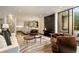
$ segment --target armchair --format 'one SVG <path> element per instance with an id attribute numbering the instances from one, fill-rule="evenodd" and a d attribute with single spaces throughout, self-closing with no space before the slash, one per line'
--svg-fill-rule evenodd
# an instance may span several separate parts
<path id="1" fill-rule="evenodd" d="M 64 53 L 75 53 L 77 48 L 77 45 L 76 40 L 74 36 L 58 36 L 57 39 L 57 41 L 59 52 Z"/>
<path id="2" fill-rule="evenodd" d="M 38 34 L 38 30 L 36 29 L 32 29 L 29 34 L 33 36 L 37 35 Z"/>
<path id="3" fill-rule="evenodd" d="M 74 36 L 71 36 L 67 34 L 61 34 L 63 35 L 55 33 L 54 33 L 51 38 L 51 47 L 53 52 L 58 53 L 75 53 L 77 48 L 77 45 L 76 40 Z"/>

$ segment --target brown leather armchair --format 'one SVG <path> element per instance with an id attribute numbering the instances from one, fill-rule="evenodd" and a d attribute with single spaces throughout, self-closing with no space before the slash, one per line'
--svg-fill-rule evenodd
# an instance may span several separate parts
<path id="1" fill-rule="evenodd" d="M 55 32 L 51 38 L 51 43 L 52 51 L 56 53 L 71 53 L 76 52 L 77 46 L 76 40 L 74 36 L 72 36 L 65 34 L 67 35 L 62 34 L 62 35 L 56 33 Z"/>
<path id="2" fill-rule="evenodd" d="M 64 53 L 75 53 L 77 48 L 77 45 L 76 40 L 74 36 L 58 36 L 57 39 L 58 50 L 60 50 L 57 52 Z"/>
<path id="3" fill-rule="evenodd" d="M 32 29 L 29 34 L 33 36 L 38 35 L 38 30 L 36 29 Z"/>

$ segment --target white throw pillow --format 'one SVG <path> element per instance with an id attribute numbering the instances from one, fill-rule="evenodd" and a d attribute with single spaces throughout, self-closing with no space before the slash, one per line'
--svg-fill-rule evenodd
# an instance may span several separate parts
<path id="1" fill-rule="evenodd" d="M 0 36 L 0 49 L 6 47 L 7 47 L 6 41 L 5 40 L 3 36 L 1 34 Z"/>

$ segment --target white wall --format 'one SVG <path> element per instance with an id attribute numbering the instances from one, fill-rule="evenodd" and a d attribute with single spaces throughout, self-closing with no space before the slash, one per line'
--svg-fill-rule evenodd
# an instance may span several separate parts
<path id="1" fill-rule="evenodd" d="M 58 33 L 58 12 L 56 12 L 55 15 L 55 33 Z"/>
<path id="2" fill-rule="evenodd" d="M 69 23 L 70 21 L 69 26 L 69 34 L 72 34 L 73 27 L 72 29 L 73 26 L 71 25 L 73 24 L 72 21 L 72 15 L 73 14 L 69 15 Z"/>
<path id="3" fill-rule="evenodd" d="M 16 19 L 16 30 L 22 30 L 22 29 L 24 25 L 24 21 L 31 21 L 35 20 L 38 21 L 38 29 L 40 33 L 43 33 L 44 27 L 44 17 L 34 16 L 17 16 Z"/>

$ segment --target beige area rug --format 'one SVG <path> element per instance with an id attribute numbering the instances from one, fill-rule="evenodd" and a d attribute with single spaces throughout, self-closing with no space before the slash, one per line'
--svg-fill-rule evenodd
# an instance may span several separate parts
<path id="1" fill-rule="evenodd" d="M 17 35 L 17 39 L 20 46 L 20 52 L 23 53 L 51 53 L 52 52 L 50 42 L 50 38 L 45 36 L 42 36 L 41 40 L 41 44 L 40 42 L 40 38 L 37 38 L 35 43 L 35 41 L 34 40 L 36 39 L 31 40 L 30 41 L 27 47 L 27 43 L 23 40 L 25 39 L 23 39 L 24 35 L 20 33 Z"/>
<path id="2" fill-rule="evenodd" d="M 51 53 L 52 52 L 51 49 L 50 44 L 48 45 L 35 45 L 29 46 L 27 49 L 27 47 L 20 52 L 24 53 Z"/>

